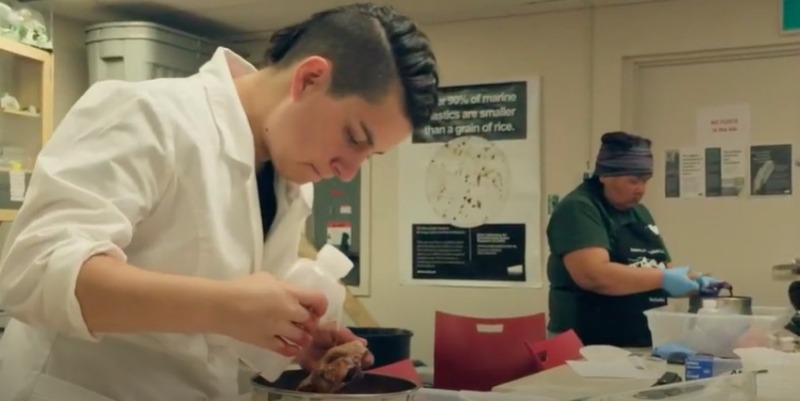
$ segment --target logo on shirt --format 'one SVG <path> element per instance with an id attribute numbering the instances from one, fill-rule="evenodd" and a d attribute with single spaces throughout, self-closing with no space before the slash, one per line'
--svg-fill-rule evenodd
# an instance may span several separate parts
<path id="1" fill-rule="evenodd" d="M 666 263 L 657 261 L 657 260 L 645 257 L 642 257 L 637 259 L 632 263 L 628 265 L 636 268 L 650 268 L 667 269 Z"/>
<path id="2" fill-rule="evenodd" d="M 653 224 L 651 224 L 647 226 L 649 230 L 659 237 L 660 233 L 660 232 L 657 226 Z"/>
<path id="3" fill-rule="evenodd" d="M 661 255 L 665 254 L 665 250 L 660 248 L 655 248 L 649 249 L 643 248 L 631 247 L 629 249 L 631 253 L 640 254 L 657 255 Z"/>

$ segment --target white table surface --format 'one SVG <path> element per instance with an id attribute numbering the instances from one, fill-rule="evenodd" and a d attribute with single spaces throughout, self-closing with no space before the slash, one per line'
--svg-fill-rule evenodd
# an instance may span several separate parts
<path id="1" fill-rule="evenodd" d="M 546 397 L 561 401 L 567 401 L 589 396 L 639 390 L 651 387 L 658 378 L 648 379 L 613 379 L 583 378 L 573 371 L 567 364 L 531 375 L 493 387 L 493 392 L 512 393 L 523 393 Z M 683 379 L 684 373 L 684 366 L 678 365 L 655 364 L 646 362 L 649 367 L 661 372 L 669 371 L 679 374 Z"/>
<path id="2" fill-rule="evenodd" d="M 573 371 L 567 364 L 493 387 L 493 392 L 527 394 L 552 398 L 561 401 L 567 401 L 600 394 L 609 394 L 644 389 L 653 385 L 657 379 L 638 380 L 634 379 L 609 379 L 583 378 Z M 684 380 L 685 367 L 681 365 L 661 365 L 659 369 L 647 361 L 646 364 L 662 371 L 666 370 L 678 374 Z M 757 401 L 793 401 L 800 400 L 800 397 L 794 397 L 790 400 L 768 398 L 764 396 L 758 396 Z M 650 349 L 627 349 L 635 355 L 650 355 Z M 795 336 L 787 331 L 783 330 L 778 334 L 782 336 Z M 795 352 L 800 352 L 800 346 L 798 346 Z"/>
<path id="3" fill-rule="evenodd" d="M 560 401 L 568 401 L 596 395 L 611 394 L 645 389 L 652 386 L 656 380 L 582 378 L 567 365 L 564 365 L 551 369 L 496 386 L 492 391 L 500 393 L 523 394 L 545 397 Z M 797 401 L 800 397 L 776 398 L 760 395 L 755 398 L 759 401 Z M 666 365 L 666 371 L 674 372 L 684 378 L 684 365 Z"/>

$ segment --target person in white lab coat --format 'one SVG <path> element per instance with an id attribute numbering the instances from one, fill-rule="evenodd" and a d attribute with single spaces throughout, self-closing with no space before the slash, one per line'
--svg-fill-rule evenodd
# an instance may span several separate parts
<path id="1" fill-rule="evenodd" d="M 366 158 L 392 149 L 427 122 L 438 101 L 436 61 L 427 38 L 411 20 L 382 5 L 358 4 L 322 12 L 272 35 L 264 68 L 258 69 L 223 47 L 194 76 L 136 82 L 107 81 L 94 84 L 67 114 L 37 158 L 25 201 L 10 231 L 0 267 L 0 306 L 13 316 L 0 343 L 0 401 L 181 401 L 238 399 L 239 357 L 229 344 L 236 339 L 297 358 L 302 366 L 312 366 L 327 346 L 356 338 L 347 330 L 318 330 L 318 317 L 328 307 L 322 293 L 287 284 L 279 279 L 296 260 L 300 234 L 313 202 L 313 182 L 334 177 L 350 181 Z M 285 337 L 301 347 L 290 347 L 278 337 Z"/>

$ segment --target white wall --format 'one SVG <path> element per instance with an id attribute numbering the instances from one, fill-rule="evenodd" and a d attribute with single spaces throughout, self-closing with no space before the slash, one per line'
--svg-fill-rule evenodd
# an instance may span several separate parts
<path id="1" fill-rule="evenodd" d="M 432 37 L 441 62 L 444 84 L 483 81 L 539 73 L 543 78 L 543 125 L 544 193 L 566 194 L 579 180 L 589 158 L 593 160 L 602 132 L 626 128 L 622 123 L 622 59 L 629 56 L 792 41 L 799 41 L 800 37 L 779 37 L 778 0 L 677 0 L 597 9 L 593 15 L 589 10 L 431 26 L 426 29 Z M 504 316 L 547 311 L 547 290 L 518 290 L 414 287 L 398 285 L 396 197 L 396 153 L 392 152 L 374 160 L 372 191 L 372 295 L 362 300 L 382 325 L 407 327 L 414 331 L 413 356 L 432 363 L 434 310 L 483 316 Z M 676 250 L 676 259 L 692 264 L 692 256 Z M 656 220 L 697 217 L 656 215 Z M 664 196 L 661 188 L 651 188 L 651 196 Z M 753 266 L 727 266 L 732 269 L 753 269 Z M 748 274 L 763 275 L 767 266 Z M 763 255 L 764 264 L 771 263 L 770 255 Z"/>
<path id="2" fill-rule="evenodd" d="M 64 18 L 54 18 L 54 40 L 55 68 L 54 89 L 54 124 L 58 124 L 66 113 L 78 99 L 88 87 L 88 60 L 84 43 L 85 27 L 84 23 Z"/>

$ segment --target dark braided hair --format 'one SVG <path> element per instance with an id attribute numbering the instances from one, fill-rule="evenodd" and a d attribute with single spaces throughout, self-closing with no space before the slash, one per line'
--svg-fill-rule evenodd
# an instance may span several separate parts
<path id="1" fill-rule="evenodd" d="M 376 103 L 384 99 L 394 84 L 399 81 L 403 88 L 406 112 L 416 131 L 427 125 L 438 102 L 438 90 L 439 80 L 436 60 L 427 37 L 411 19 L 396 12 L 393 8 L 366 3 L 358 3 L 317 12 L 305 21 L 278 30 L 271 36 L 264 60 L 266 65 L 277 68 L 284 68 L 310 56 L 320 56 L 332 62 L 332 78 L 330 94 L 337 97 L 357 95 L 372 103 Z"/>

